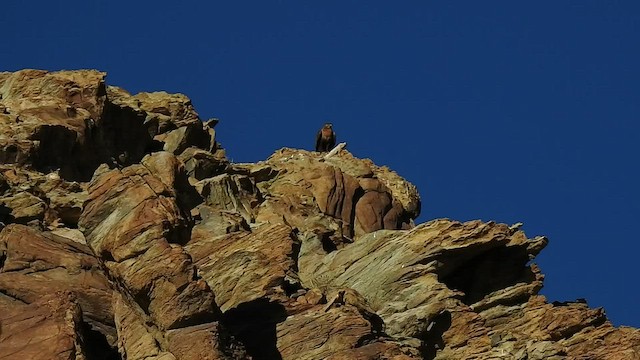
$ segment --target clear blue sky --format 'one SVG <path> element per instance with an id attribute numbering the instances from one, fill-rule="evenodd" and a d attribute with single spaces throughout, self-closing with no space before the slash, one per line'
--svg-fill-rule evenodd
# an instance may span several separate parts
<path id="1" fill-rule="evenodd" d="M 638 274 L 640 186 L 640 1 L 618 1 L 455 1 L 426 2 L 352 1 L 28 1 L 4 0 L 1 7 L 0 70 L 97 68 L 108 72 L 108 82 L 133 92 L 163 90 L 188 94 L 203 118 L 219 117 L 218 138 L 236 163 L 263 160 L 278 148 L 287 146 L 312 149 L 315 132 L 325 121 L 332 121 L 339 137 L 354 154 L 391 167 L 418 186 L 424 200 L 421 221 L 442 217 L 460 220 L 478 219 L 510 223 L 523 222 L 528 236 L 548 235 L 551 245 L 536 259 L 546 276 L 544 293 L 551 300 L 586 298 L 591 306 L 604 306 L 615 324 L 640 327 Z"/>

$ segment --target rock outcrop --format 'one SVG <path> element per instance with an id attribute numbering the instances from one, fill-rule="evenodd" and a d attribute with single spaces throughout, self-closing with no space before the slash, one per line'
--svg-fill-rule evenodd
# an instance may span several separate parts
<path id="1" fill-rule="evenodd" d="M 256 164 L 230 163 L 215 138 L 216 118 L 203 123 L 186 96 L 161 92 L 132 95 L 122 89 L 105 84 L 105 74 L 94 70 L 53 72 L 28 70 L 0 74 L 0 307 L 0 359 L 396 359 L 640 359 L 640 329 L 612 326 L 602 309 L 591 309 L 584 301 L 550 302 L 539 294 L 545 276 L 532 261 L 549 241 L 543 237 L 528 238 L 518 225 L 438 219 L 415 225 L 422 204 L 416 188 L 394 172 L 342 150 L 328 156 L 304 150 L 284 148 Z"/>
<path id="2" fill-rule="evenodd" d="M 88 354 L 83 343 L 82 334 L 82 313 L 72 294 L 62 292 L 47 295 L 28 305 L 3 304 L 0 320 L 2 327 L 2 333 L 0 333 L 0 359 L 26 359 L 41 360 L 57 359 L 82 360 L 86 359 Z"/>

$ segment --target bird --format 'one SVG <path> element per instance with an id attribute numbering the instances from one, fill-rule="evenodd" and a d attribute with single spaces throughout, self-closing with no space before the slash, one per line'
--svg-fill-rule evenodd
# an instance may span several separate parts
<path id="1" fill-rule="evenodd" d="M 332 127 L 332 123 L 325 123 L 323 127 L 318 131 L 316 138 L 316 144 L 315 148 L 317 152 L 327 152 L 331 150 L 335 146 L 336 142 L 336 135 Z"/>

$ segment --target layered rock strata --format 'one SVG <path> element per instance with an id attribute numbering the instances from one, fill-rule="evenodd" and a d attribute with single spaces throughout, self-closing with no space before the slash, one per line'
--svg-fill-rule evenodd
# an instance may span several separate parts
<path id="1" fill-rule="evenodd" d="M 416 188 L 391 170 L 357 158 L 344 149 L 329 157 L 303 150 L 284 148 L 257 164 L 230 163 L 214 137 L 217 118 L 203 123 L 186 96 L 161 92 L 133 94 L 105 84 L 105 74 L 94 70 L 53 72 L 28 70 L 0 74 L 0 307 L 0 359 L 418 359 L 640 359 L 640 329 L 612 326 L 602 309 L 592 309 L 582 301 L 549 303 L 539 292 L 545 279 L 533 260 L 549 241 L 543 237 L 528 238 L 519 226 L 476 221 L 462 223 L 442 218 L 415 225 L 421 204 Z"/>

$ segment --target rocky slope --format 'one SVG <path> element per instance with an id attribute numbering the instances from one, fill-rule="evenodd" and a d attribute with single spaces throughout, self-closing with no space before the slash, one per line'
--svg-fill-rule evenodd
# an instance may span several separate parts
<path id="1" fill-rule="evenodd" d="M 550 303 L 539 294 L 544 276 L 532 261 L 548 242 L 544 237 L 529 238 L 516 226 L 476 221 L 462 223 L 442 218 L 415 226 L 421 203 L 416 188 L 392 171 L 342 151 L 328 157 L 314 152 L 284 148 L 257 164 L 231 164 L 215 139 L 216 120 L 202 122 L 186 96 L 160 92 L 132 95 L 121 89 L 105 85 L 105 73 L 90 70 L 53 72 L 26 70 L 0 75 L 0 359 L 526 359 L 640 359 L 640 329 L 612 326 L 601 309 L 591 309 L 583 302 Z"/>

